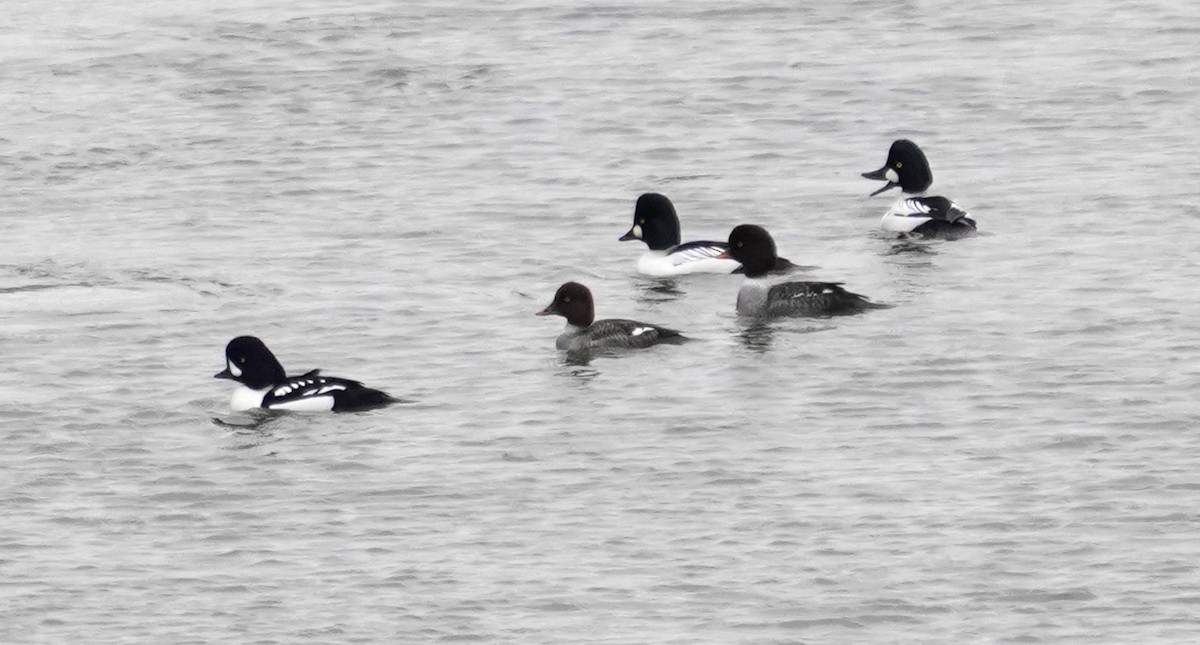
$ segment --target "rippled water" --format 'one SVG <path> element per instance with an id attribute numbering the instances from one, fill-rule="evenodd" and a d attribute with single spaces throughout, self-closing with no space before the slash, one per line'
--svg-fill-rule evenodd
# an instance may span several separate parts
<path id="1" fill-rule="evenodd" d="M 0 376 L 0 642 L 290 643 L 460 641 L 540 643 L 851 642 L 1191 642 L 1200 638 L 1196 390 L 1200 110 L 1200 10 L 1193 2 L 1072 2 L 1056 5 L 865 1 L 796 7 L 795 3 L 495 4 L 352 2 L 128 2 L 118 5 L 9 3 L 0 30 L 0 216 L 0 336 L 7 367 Z M 895 308 L 858 317 L 746 326 L 732 314 L 738 277 L 704 275 L 664 282 L 635 275 L 636 246 L 621 242 L 637 194 L 651 189 L 674 198 L 688 238 L 723 238 L 737 222 L 766 225 L 788 257 Z M 237 334 L 261 335 L 292 372 L 318 367 L 389 390 L 413 403 L 365 414 L 276 416 L 256 425 L 228 413 L 229 382 L 214 380 L 226 341 Z M 874 230 L 888 204 L 859 173 L 879 167 L 896 137 L 918 140 L 934 165 L 935 187 L 973 212 L 986 234 L 956 243 L 897 243 Z M 600 317 L 632 317 L 681 328 L 702 342 L 574 364 L 552 349 L 562 322 L 532 317 L 568 278 L 591 285 Z"/>

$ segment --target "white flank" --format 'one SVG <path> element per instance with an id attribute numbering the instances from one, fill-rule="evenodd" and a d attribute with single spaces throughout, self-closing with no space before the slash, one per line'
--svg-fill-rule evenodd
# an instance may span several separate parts
<path id="1" fill-rule="evenodd" d="M 305 412 L 321 412 L 333 410 L 333 400 L 332 396 L 324 395 L 319 395 L 271 405 L 271 409 L 278 410 Z"/>
<path id="2" fill-rule="evenodd" d="M 665 251 L 648 251 L 639 258 L 637 269 L 640 274 L 659 277 L 699 273 L 713 273 L 728 274 L 733 272 L 739 265 L 737 261 L 730 259 L 717 259 L 710 256 L 706 257 L 699 254 L 693 255 L 694 251 L 690 250 L 684 253 L 668 255 Z"/>
<path id="3" fill-rule="evenodd" d="M 930 211 L 923 203 L 901 196 L 885 214 L 881 221 L 881 227 L 884 231 L 903 233 L 908 233 L 932 219 L 926 214 Z"/>

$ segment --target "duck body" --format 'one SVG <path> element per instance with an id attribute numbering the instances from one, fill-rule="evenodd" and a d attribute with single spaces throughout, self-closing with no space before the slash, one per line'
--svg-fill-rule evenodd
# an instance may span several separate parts
<path id="1" fill-rule="evenodd" d="M 665 277 L 699 273 L 731 274 L 740 269 L 740 264 L 733 260 L 719 257 L 728 248 L 724 243 L 708 241 L 695 241 L 661 250 L 648 250 L 639 257 L 636 268 L 640 274 L 655 277 Z"/>
<path id="2" fill-rule="evenodd" d="M 775 241 L 766 230 L 759 226 L 744 224 L 734 228 L 729 237 L 730 254 L 742 263 L 746 277 L 738 292 L 736 307 L 739 315 L 764 318 L 787 316 L 819 317 L 860 313 L 869 309 L 887 308 L 888 305 L 873 303 L 864 296 L 845 290 L 840 283 L 807 281 L 773 282 L 768 277 L 776 259 Z"/>
<path id="3" fill-rule="evenodd" d="M 773 283 L 762 279 L 747 279 L 740 288 L 737 297 L 737 311 L 739 315 L 757 317 L 819 317 L 860 313 L 868 309 L 883 308 L 887 306 L 871 302 L 863 296 L 846 290 L 840 283 L 818 282 L 812 281 Z"/>

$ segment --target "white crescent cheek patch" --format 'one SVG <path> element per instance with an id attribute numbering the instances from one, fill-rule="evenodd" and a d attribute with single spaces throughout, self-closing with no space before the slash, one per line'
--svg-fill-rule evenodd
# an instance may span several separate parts
<path id="1" fill-rule="evenodd" d="M 885 173 L 885 178 L 889 181 L 898 183 L 899 179 L 898 175 L 894 169 L 889 167 Z"/>
<path id="2" fill-rule="evenodd" d="M 640 225 L 635 225 L 632 229 L 632 234 L 636 237 L 640 239 L 643 237 L 643 233 L 642 229 Z"/>
<path id="3" fill-rule="evenodd" d="M 232 361 L 228 361 L 228 366 L 230 373 L 235 377 L 240 377 L 242 374 L 242 370 L 235 365 Z"/>

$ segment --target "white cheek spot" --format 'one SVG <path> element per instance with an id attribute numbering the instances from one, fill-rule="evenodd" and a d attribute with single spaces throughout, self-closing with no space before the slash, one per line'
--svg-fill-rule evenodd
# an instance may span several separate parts
<path id="1" fill-rule="evenodd" d="M 235 365 L 233 361 L 228 361 L 228 368 L 231 374 L 235 377 L 240 377 L 242 374 L 242 370 Z"/>
<path id="2" fill-rule="evenodd" d="M 635 237 L 641 239 L 643 236 L 643 231 L 641 225 L 634 225 L 631 232 Z"/>
<path id="3" fill-rule="evenodd" d="M 898 174 L 896 172 L 893 168 L 889 167 L 885 173 L 885 178 L 891 182 L 898 182 L 899 180 Z"/>

